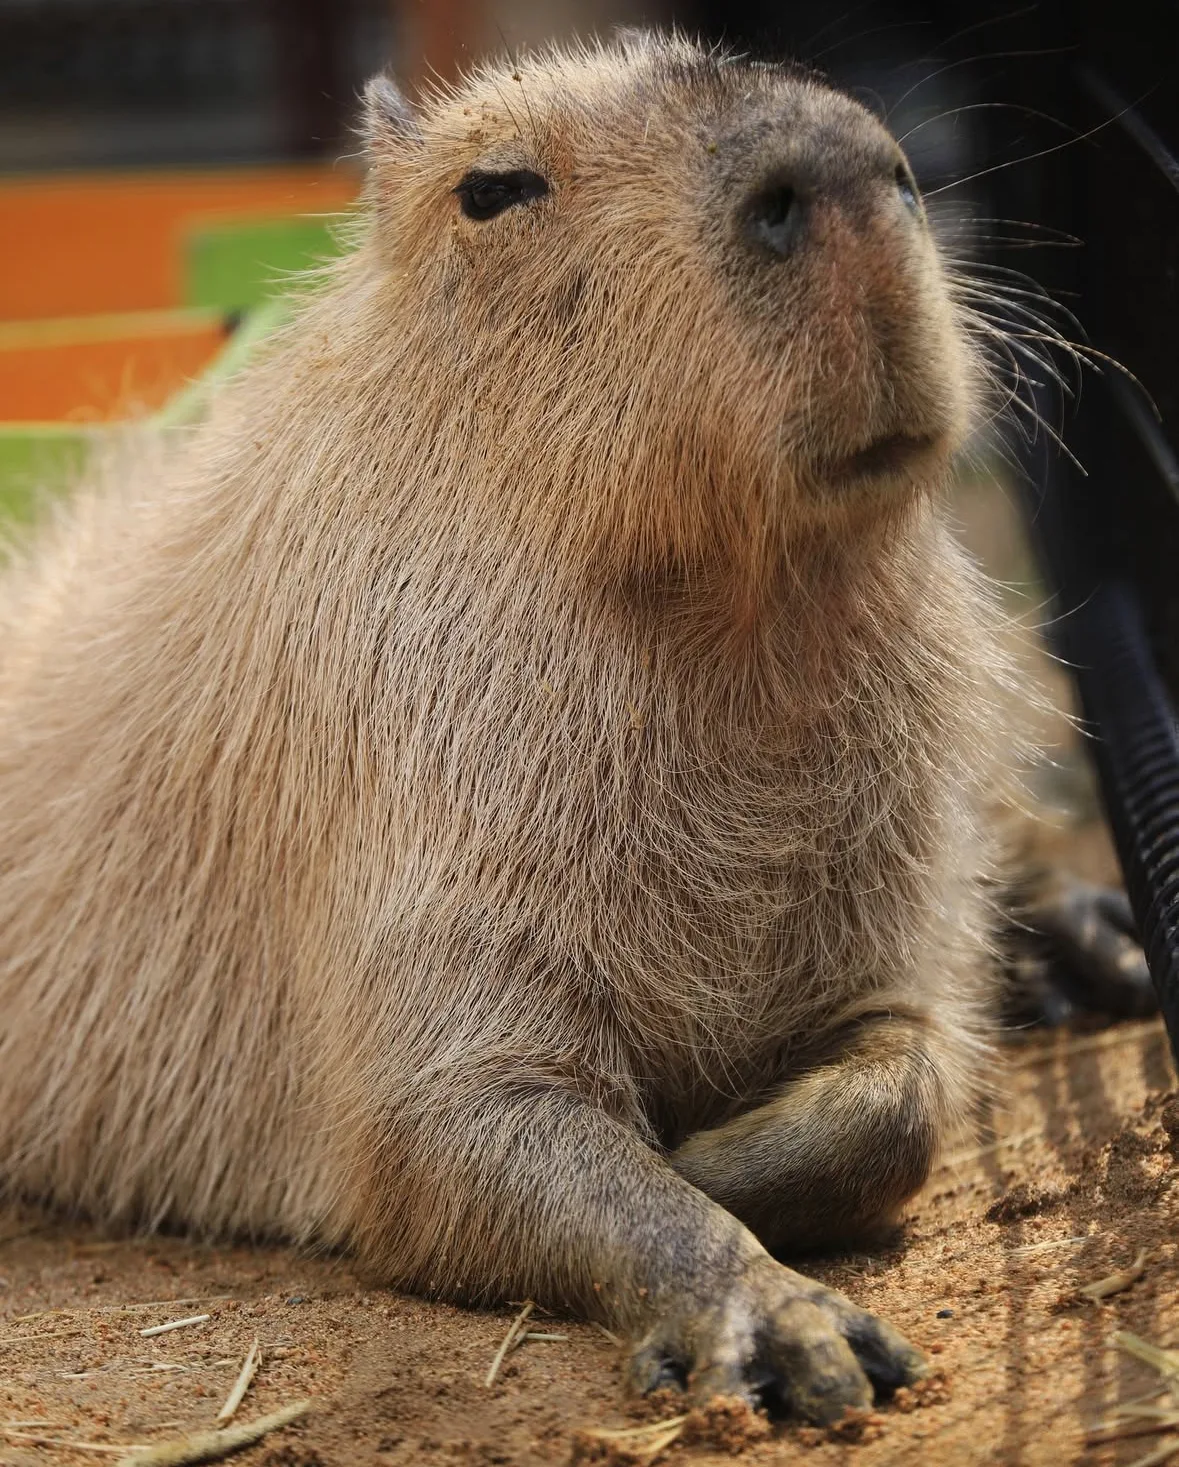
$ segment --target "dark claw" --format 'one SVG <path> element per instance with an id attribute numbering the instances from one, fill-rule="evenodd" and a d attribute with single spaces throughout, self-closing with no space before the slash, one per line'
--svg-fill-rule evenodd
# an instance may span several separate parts
<path id="1" fill-rule="evenodd" d="M 683 1367 L 671 1358 L 665 1345 L 657 1339 L 650 1339 L 641 1343 L 631 1354 L 628 1365 L 628 1375 L 631 1388 L 638 1394 L 648 1394 L 655 1390 L 668 1386 L 683 1389 L 686 1382 L 686 1373 Z"/>
<path id="2" fill-rule="evenodd" d="M 845 1335 L 863 1370 L 880 1396 L 889 1396 L 900 1387 L 910 1385 L 928 1373 L 928 1365 L 924 1357 L 904 1340 L 897 1331 L 883 1321 L 861 1311 L 857 1312 L 845 1328 Z"/>
<path id="3" fill-rule="evenodd" d="M 879 1397 L 888 1397 L 899 1387 L 910 1385 L 928 1373 L 929 1365 L 924 1355 L 912 1346 L 898 1331 L 885 1321 L 855 1305 L 843 1296 L 827 1290 L 822 1302 L 851 1348 Z"/>
<path id="4" fill-rule="evenodd" d="M 1092 888 L 1096 893 L 1096 904 L 1099 911 L 1107 921 L 1137 943 L 1137 926 L 1128 897 L 1123 890 L 1108 888 Z"/>
<path id="5" fill-rule="evenodd" d="M 848 1342 L 832 1330 L 830 1318 L 817 1306 L 801 1299 L 786 1304 L 774 1318 L 774 1328 L 763 1341 L 762 1348 L 776 1376 L 783 1399 L 797 1416 L 823 1426 L 838 1420 L 848 1407 L 863 1409 L 872 1405 L 873 1390 Z"/>
<path id="6" fill-rule="evenodd" d="M 1157 998 L 1135 930 L 1136 926 L 1125 894 L 1063 876 L 1036 895 L 1021 914 L 1022 946 L 1033 961 L 1031 968 L 1015 963 L 1016 987 L 1011 1006 L 1017 1016 L 1052 1023 L 1069 1018 L 1073 1009 L 1085 1009 L 1118 1018 L 1145 1017 L 1157 1012 Z"/>

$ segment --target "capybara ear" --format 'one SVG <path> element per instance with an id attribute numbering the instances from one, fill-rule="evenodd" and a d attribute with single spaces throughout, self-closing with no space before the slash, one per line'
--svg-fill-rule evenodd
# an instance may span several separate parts
<path id="1" fill-rule="evenodd" d="M 422 137 L 414 109 L 394 81 L 385 74 L 377 74 L 365 86 L 362 120 L 362 131 L 368 152 L 375 154 L 387 148 L 401 148 L 407 145 L 420 145 Z"/>
<path id="2" fill-rule="evenodd" d="M 625 25 L 618 25 L 613 28 L 612 37 L 617 47 L 625 54 L 639 55 L 653 49 L 659 40 L 656 32 L 643 26 Z"/>

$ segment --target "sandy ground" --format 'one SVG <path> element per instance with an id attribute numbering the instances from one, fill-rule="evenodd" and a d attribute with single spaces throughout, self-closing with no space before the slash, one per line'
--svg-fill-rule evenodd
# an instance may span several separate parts
<path id="1" fill-rule="evenodd" d="M 553 1464 L 588 1457 L 578 1429 L 632 1426 L 675 1414 L 675 1400 L 635 1403 L 623 1393 L 617 1349 L 600 1331 L 574 1322 L 543 1320 L 536 1328 L 561 1338 L 527 1342 L 510 1356 L 490 1389 L 483 1382 L 513 1312 L 473 1313 L 365 1287 L 346 1258 L 305 1258 L 280 1248 L 206 1247 L 178 1238 L 120 1239 L 20 1210 L 0 1211 L 0 1464 L 118 1462 L 123 1444 L 156 1442 L 210 1427 L 256 1337 L 263 1361 L 238 1416 L 245 1421 L 310 1396 L 312 1411 L 235 1459 L 268 1467 L 347 1467 L 351 1464 Z M 808 1261 L 803 1266 L 891 1320 L 928 1352 L 938 1373 L 922 1401 L 893 1402 L 842 1436 L 779 1423 L 739 1458 L 747 1464 L 990 1464 L 1133 1463 L 1170 1443 L 1179 1463 L 1179 1432 L 1086 1446 L 1086 1430 L 1126 1403 L 1159 1401 L 1160 1376 L 1110 1339 L 1124 1329 L 1157 1344 L 1179 1343 L 1179 1104 L 1165 1036 L 1157 1023 L 1012 1038 L 994 1067 L 994 1099 L 978 1133 L 959 1138 L 909 1213 L 895 1244 L 874 1254 Z M 1092 827 L 1083 837 L 1062 831 L 1059 846 L 1074 869 L 1098 877 L 1111 871 L 1108 849 Z M 972 500 L 974 539 L 994 558 L 1011 542 L 993 508 Z M 1069 758 L 1044 766 L 1042 784 L 1085 806 L 1084 778 Z M 1098 1304 L 1076 1291 L 1133 1263 L 1146 1252 L 1141 1279 Z M 701 1466 L 734 1459 L 706 1441 L 671 1446 L 663 1460 Z M 142 1329 L 194 1314 L 204 1321 L 152 1338 Z M 614 1463 L 652 1460 L 614 1452 Z"/>
<path id="2" fill-rule="evenodd" d="M 239 1416 L 247 1420 L 307 1396 L 315 1398 L 312 1413 L 236 1459 L 269 1467 L 341 1467 L 353 1463 L 568 1463 L 578 1427 L 625 1426 L 673 1414 L 676 1403 L 634 1404 L 622 1392 L 617 1350 L 598 1330 L 563 1320 L 537 1326 L 566 1338 L 522 1345 L 490 1390 L 482 1384 L 512 1312 L 474 1313 L 367 1289 L 343 1258 L 310 1260 L 281 1249 L 208 1248 L 179 1239 L 113 1240 L 87 1228 L 14 1211 L 0 1213 L 0 1463 L 116 1461 L 111 1444 L 154 1442 L 211 1425 L 256 1335 L 264 1360 Z M 809 1261 L 805 1267 L 893 1321 L 928 1352 L 945 1380 L 920 1409 L 882 1408 L 851 1443 L 787 1424 L 744 1452 L 748 1464 L 812 1462 L 983 1464 L 1129 1463 L 1179 1434 L 1085 1448 L 1085 1428 L 1158 1387 L 1155 1372 L 1110 1343 L 1112 1331 L 1126 1328 L 1155 1343 L 1179 1342 L 1179 1189 L 1175 1161 L 1179 1115 L 1166 1040 L 1157 1023 L 1086 1033 L 1043 1035 L 1009 1046 L 995 1075 L 997 1098 L 984 1135 L 951 1152 L 910 1212 L 896 1245 L 874 1255 Z M 1143 1279 L 1100 1304 L 1078 1296 L 1077 1287 L 1130 1265 L 1142 1248 L 1148 1252 Z M 665 1460 L 699 1464 L 733 1459 L 706 1446 L 675 1445 Z M 198 1313 L 208 1321 L 153 1338 L 141 1328 Z"/>

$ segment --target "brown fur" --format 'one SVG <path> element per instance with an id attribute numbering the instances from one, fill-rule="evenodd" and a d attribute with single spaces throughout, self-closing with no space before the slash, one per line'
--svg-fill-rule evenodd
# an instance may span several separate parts
<path id="1" fill-rule="evenodd" d="M 972 410 L 974 370 L 927 231 L 890 184 L 897 146 L 858 105 L 810 80 L 646 36 L 485 71 L 412 118 L 384 87 L 371 96 L 369 221 L 355 249 L 262 360 L 224 391 L 205 427 L 81 493 L 7 577 L 0 632 L 0 1172 L 8 1188 L 113 1220 L 351 1244 L 385 1280 L 466 1299 L 535 1295 L 648 1332 L 638 1372 L 669 1356 L 703 1384 L 733 1385 L 760 1351 L 797 1407 L 819 1417 L 913 1372 L 915 1357 L 886 1327 L 774 1262 L 710 1191 L 774 1244 L 874 1225 L 921 1183 L 942 1134 L 977 1086 L 988 990 L 979 805 L 994 779 L 992 606 L 944 524 L 936 495 Z M 734 224 L 742 199 L 777 168 L 815 181 L 805 249 L 786 262 L 757 257 Z M 474 164 L 542 172 L 551 196 L 482 224 L 462 217 L 451 189 Z M 893 468 L 849 482 L 848 457 L 898 430 L 925 440 Z"/>

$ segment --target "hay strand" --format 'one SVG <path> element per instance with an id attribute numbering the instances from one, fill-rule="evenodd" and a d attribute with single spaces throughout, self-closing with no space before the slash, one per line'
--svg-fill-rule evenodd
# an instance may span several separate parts
<path id="1" fill-rule="evenodd" d="M 105 1455 L 114 1455 L 139 1452 L 146 1449 L 135 1446 L 78 1441 L 49 1436 L 39 1433 L 26 1433 L 3 1427 L 2 1434 L 10 1440 L 40 1447 L 67 1449 L 78 1452 Z M 126 1460 L 138 1462 L 143 1459 L 138 1456 L 132 1456 Z"/>
<path id="2" fill-rule="evenodd" d="M 130 1448 L 115 1467 L 180 1467 L 219 1460 L 256 1443 L 268 1434 L 298 1419 L 311 1409 L 311 1399 L 305 1399 L 250 1422 L 220 1430 L 202 1432 L 144 1448 Z"/>
<path id="3" fill-rule="evenodd" d="M 1095 1423 L 1086 1430 L 1086 1442 L 1093 1444 L 1174 1430 L 1179 1428 L 1179 1413 L 1173 1408 L 1139 1404 L 1128 1404 L 1116 1408 L 1113 1418 Z"/>
<path id="4" fill-rule="evenodd" d="M 689 1416 L 684 1414 L 647 1425 L 630 1428 L 583 1428 L 576 1434 L 574 1444 L 574 1462 L 585 1455 L 583 1448 L 601 1446 L 618 1448 L 630 1459 L 645 1463 L 651 1463 L 680 1438 Z"/>
<path id="5" fill-rule="evenodd" d="M 982 1159 L 1006 1149 L 1017 1149 L 1034 1140 L 1045 1139 L 1043 1127 L 1040 1126 L 996 1139 L 985 1144 L 958 1151 L 950 1154 L 938 1162 L 936 1171 L 949 1170 Z"/>
<path id="6" fill-rule="evenodd" d="M 508 1354 L 516 1345 L 527 1321 L 535 1307 L 534 1301 L 528 1300 L 523 1305 L 520 1312 L 513 1321 L 501 1342 L 485 1378 L 484 1385 L 488 1389 L 493 1385 Z"/>
<path id="7" fill-rule="evenodd" d="M 1067 1247 L 1076 1246 L 1094 1241 L 1102 1235 L 1101 1234 L 1076 1235 L 1064 1238 L 1017 1246 L 1008 1249 L 1008 1256 L 1014 1258 L 1031 1257 L 1042 1253 Z"/>
<path id="8" fill-rule="evenodd" d="M 1079 1288 L 1077 1293 L 1095 1302 L 1098 1302 L 1129 1288 L 1145 1275 L 1148 1256 L 1147 1250 L 1141 1248 L 1133 1262 L 1128 1268 L 1116 1271 L 1106 1277 Z"/>
<path id="9" fill-rule="evenodd" d="M 171 1321 L 158 1325 L 139 1329 L 139 1334 L 144 1337 L 152 1337 L 161 1335 L 172 1331 L 206 1322 L 212 1317 L 205 1313 Z"/>
<path id="10" fill-rule="evenodd" d="M 1132 1462 L 1126 1467 L 1156 1467 L 1160 1464 L 1169 1460 L 1179 1452 L 1179 1438 L 1175 1438 Z"/>
<path id="11" fill-rule="evenodd" d="M 1112 1342 L 1120 1348 L 1139 1359 L 1166 1378 L 1167 1384 L 1172 1384 L 1179 1375 L 1179 1352 L 1157 1346 L 1128 1330 L 1118 1330 L 1111 1337 Z"/>
<path id="12" fill-rule="evenodd" d="M 260 1338 L 256 1335 L 245 1358 L 237 1378 L 216 1418 L 217 1425 L 223 1425 L 232 1419 L 250 1386 L 261 1362 Z"/>

